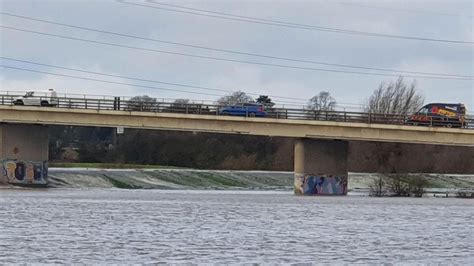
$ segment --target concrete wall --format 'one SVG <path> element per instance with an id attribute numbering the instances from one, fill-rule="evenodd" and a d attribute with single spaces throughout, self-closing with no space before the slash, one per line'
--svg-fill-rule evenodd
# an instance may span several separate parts
<path id="1" fill-rule="evenodd" d="M 436 173 L 459 174 L 474 174 L 474 147 L 462 147 L 439 145 L 430 145 L 410 144 L 396 143 L 366 142 L 352 141 L 349 146 L 349 152 L 348 167 L 350 172 L 393 173 Z"/>
<path id="2" fill-rule="evenodd" d="M 0 174 L 0 182 L 5 182 L 23 184 L 47 184 L 47 178 L 48 142 L 48 127 L 39 125 L 2 124 L 0 124 L 0 160 L 2 164 L 2 170 Z"/>
<path id="3" fill-rule="evenodd" d="M 348 145 L 346 141 L 315 140 L 309 139 L 299 139 L 295 141 L 294 168 L 295 173 L 294 188 L 295 194 L 300 195 L 347 195 L 347 185 L 348 167 L 347 163 Z"/>

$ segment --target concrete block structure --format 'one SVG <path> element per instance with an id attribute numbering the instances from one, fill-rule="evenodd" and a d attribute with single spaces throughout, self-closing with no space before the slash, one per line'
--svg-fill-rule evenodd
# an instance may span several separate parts
<path id="1" fill-rule="evenodd" d="M 29 124 L 14 124 L 0 123 L 0 160 L 1 164 L 0 181 L 6 183 L 29 186 L 46 186 L 47 182 L 48 164 L 47 165 L 48 155 L 48 126 Z"/>
<path id="2" fill-rule="evenodd" d="M 325 140 L 303 139 L 299 139 L 295 141 L 294 158 L 294 169 L 295 173 L 294 186 L 295 195 L 347 195 L 348 165 L 347 167 L 348 146 L 348 142 L 339 140 Z"/>

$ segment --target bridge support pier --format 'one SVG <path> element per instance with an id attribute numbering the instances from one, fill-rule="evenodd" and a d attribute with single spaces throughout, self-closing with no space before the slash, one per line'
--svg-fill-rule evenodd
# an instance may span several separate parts
<path id="1" fill-rule="evenodd" d="M 48 127 L 40 125 L 10 124 L 0 123 L 0 161 L 1 165 L 0 178 L 0 182 L 26 186 L 46 186 L 48 181 L 47 177 L 48 169 Z"/>
<path id="2" fill-rule="evenodd" d="M 295 173 L 294 182 L 294 191 L 296 195 L 347 195 L 347 180 L 348 174 L 347 165 L 348 141 L 301 139 L 295 140 L 294 155 L 294 169 Z"/>

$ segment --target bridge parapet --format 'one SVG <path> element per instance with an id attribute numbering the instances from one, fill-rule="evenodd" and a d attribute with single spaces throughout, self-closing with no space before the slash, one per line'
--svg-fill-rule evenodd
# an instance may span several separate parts
<path id="1" fill-rule="evenodd" d="M 168 113 L 216 116 L 226 115 L 219 110 L 227 106 L 218 105 L 214 103 L 206 102 L 199 102 L 179 103 L 171 101 L 159 101 L 154 98 L 139 100 L 133 100 L 133 98 L 105 96 L 101 97 L 90 95 L 82 95 L 82 98 L 77 95 L 64 95 L 55 99 L 54 108 L 63 109 L 111 110 L 122 111 L 152 113 Z M 288 120 L 331 121 L 337 122 L 352 123 L 403 125 L 410 119 L 410 115 L 368 113 L 360 111 L 333 110 L 329 111 L 325 110 L 312 110 L 302 106 L 298 109 L 295 105 L 290 108 L 283 106 L 275 106 L 271 107 L 265 107 L 265 117 L 273 119 Z M 469 116 L 463 121 L 454 123 L 433 117 L 426 121 L 418 123 L 421 126 L 438 126 L 470 128 L 474 130 L 474 117 Z M 14 104 L 16 98 L 20 96 L 18 92 L 14 93 L 4 93 L 0 92 L 0 105 L 10 106 Z M 255 116 L 255 113 L 249 112 L 247 108 L 247 113 L 241 115 L 247 117 Z M 50 98 L 40 95 L 38 103 L 42 100 L 49 100 Z"/>

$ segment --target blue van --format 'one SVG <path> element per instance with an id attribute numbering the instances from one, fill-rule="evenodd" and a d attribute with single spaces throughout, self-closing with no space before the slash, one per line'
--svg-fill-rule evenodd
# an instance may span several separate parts
<path id="1" fill-rule="evenodd" d="M 221 108 L 219 108 L 219 115 L 225 115 L 253 117 L 266 117 L 267 113 L 264 109 L 264 105 L 255 103 L 246 103 L 242 104 L 230 106 L 226 106 Z"/>

